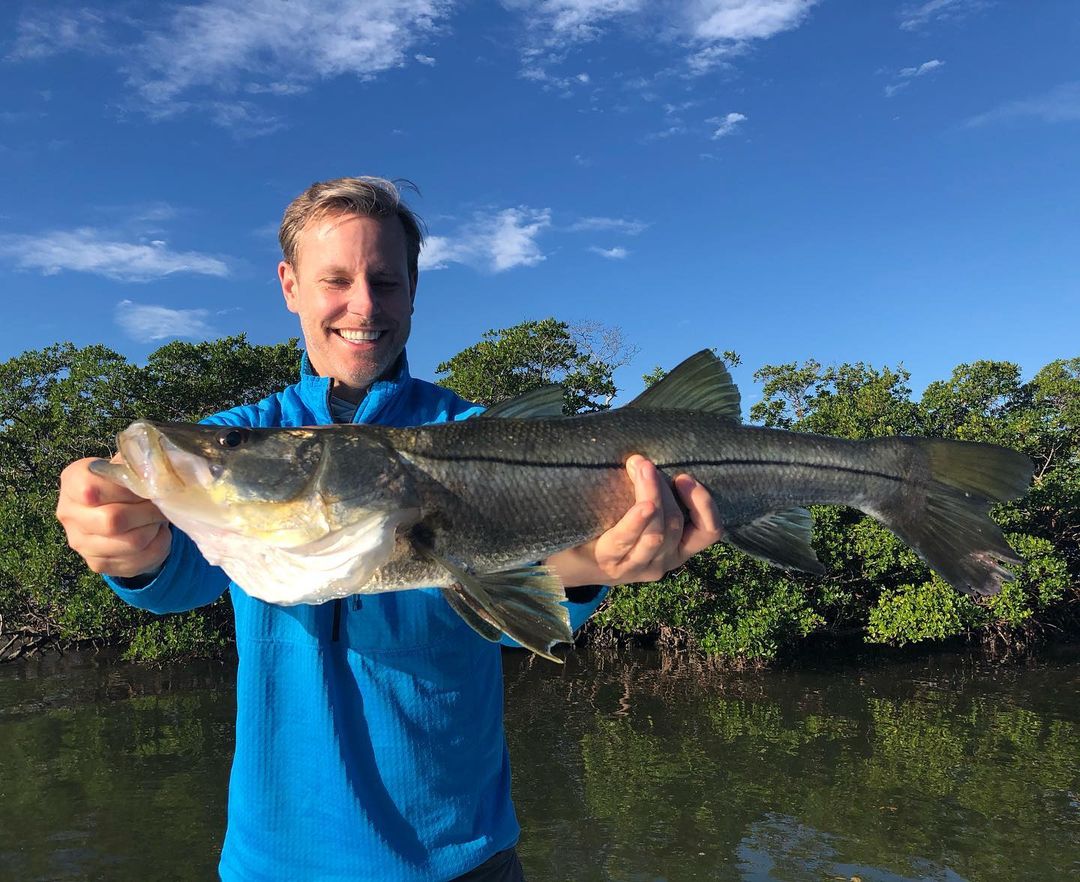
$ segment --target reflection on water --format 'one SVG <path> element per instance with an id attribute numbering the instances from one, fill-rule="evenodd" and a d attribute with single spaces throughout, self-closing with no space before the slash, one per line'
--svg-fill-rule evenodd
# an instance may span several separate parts
<path id="1" fill-rule="evenodd" d="M 648 654 L 602 656 L 578 652 L 561 668 L 516 652 L 506 655 L 507 727 L 514 764 L 515 797 L 523 827 L 522 858 L 532 882 L 682 882 L 686 880 L 886 882 L 1010 882 L 1021 879 L 1080 879 L 1080 655 L 1075 653 L 1033 668 L 992 669 L 959 657 L 741 674 L 707 673 L 691 663 L 670 664 Z M 0 879 L 212 879 L 222 836 L 234 703 L 232 670 L 209 663 L 157 672 L 78 659 L 0 668 Z"/>

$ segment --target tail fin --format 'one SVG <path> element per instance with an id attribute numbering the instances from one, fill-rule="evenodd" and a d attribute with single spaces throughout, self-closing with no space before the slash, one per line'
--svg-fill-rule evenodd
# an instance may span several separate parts
<path id="1" fill-rule="evenodd" d="M 1019 563 L 1023 561 L 1007 543 L 999 527 L 987 515 L 992 504 L 1020 497 L 1027 491 L 1034 465 L 1028 456 L 996 445 L 948 440 L 904 438 L 887 441 L 911 446 L 912 481 L 903 483 L 901 492 L 887 504 L 870 512 L 919 553 L 929 565 L 958 590 L 968 594 L 989 595 L 998 593 L 1003 582 L 1014 576 L 997 562 Z"/>

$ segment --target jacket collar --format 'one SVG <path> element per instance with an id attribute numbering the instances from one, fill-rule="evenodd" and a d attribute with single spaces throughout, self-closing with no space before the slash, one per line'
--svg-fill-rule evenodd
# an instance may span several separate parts
<path id="1" fill-rule="evenodd" d="M 361 423 L 372 423 L 402 393 L 411 381 L 406 354 L 403 350 L 387 378 L 376 381 L 368 390 L 358 407 L 354 422 Z M 331 389 L 331 379 L 318 374 L 312 365 L 306 350 L 302 357 L 298 390 L 301 398 L 317 419 L 319 424 L 329 424 L 333 422 L 330 411 L 329 400 Z"/>

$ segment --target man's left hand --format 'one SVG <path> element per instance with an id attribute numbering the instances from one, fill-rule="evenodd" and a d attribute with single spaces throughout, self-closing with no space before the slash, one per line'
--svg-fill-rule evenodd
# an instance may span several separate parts
<path id="1" fill-rule="evenodd" d="M 673 479 L 675 491 L 689 515 L 686 519 L 670 487 L 650 461 L 636 454 L 628 459 L 626 467 L 635 489 L 635 504 L 618 523 L 596 539 L 580 546 L 559 552 L 547 559 L 546 564 L 557 571 L 566 587 L 595 584 L 623 584 L 654 581 L 682 564 L 694 554 L 721 539 L 724 533 L 715 504 L 708 490 L 690 475 L 680 474 Z"/>

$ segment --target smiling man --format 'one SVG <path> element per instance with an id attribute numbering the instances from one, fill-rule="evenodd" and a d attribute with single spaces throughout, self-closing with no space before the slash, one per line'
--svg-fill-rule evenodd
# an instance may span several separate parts
<path id="1" fill-rule="evenodd" d="M 236 747 L 230 781 L 227 830 L 219 869 L 226 880 L 348 880 L 352 882 L 513 882 L 524 878 L 514 848 L 520 832 L 511 802 L 509 765 L 502 719 L 501 649 L 478 636 L 433 588 L 380 594 L 317 605 L 276 606 L 253 598 L 205 560 L 188 537 L 170 525 L 153 504 L 90 472 L 85 458 L 64 469 L 57 512 L 73 548 L 131 605 L 161 613 L 193 609 L 229 591 L 235 612 L 238 655 Z M 266 399 L 209 417 L 207 423 L 241 426 L 293 426 L 350 422 L 410 426 L 467 418 L 482 410 L 449 391 L 410 376 L 405 353 L 415 301 L 422 233 L 418 222 L 389 181 L 375 178 L 345 178 L 313 185 L 289 205 L 280 228 L 283 259 L 277 269 L 286 306 L 299 317 L 306 348 L 299 382 Z M 649 462 L 634 456 L 627 464 L 637 502 L 613 528 L 591 543 L 553 555 L 547 562 L 563 579 L 572 623 L 576 628 L 594 611 L 603 594 L 595 585 L 654 580 L 722 536 L 715 509 L 706 489 L 684 474 L 673 482 L 682 505 Z"/>

